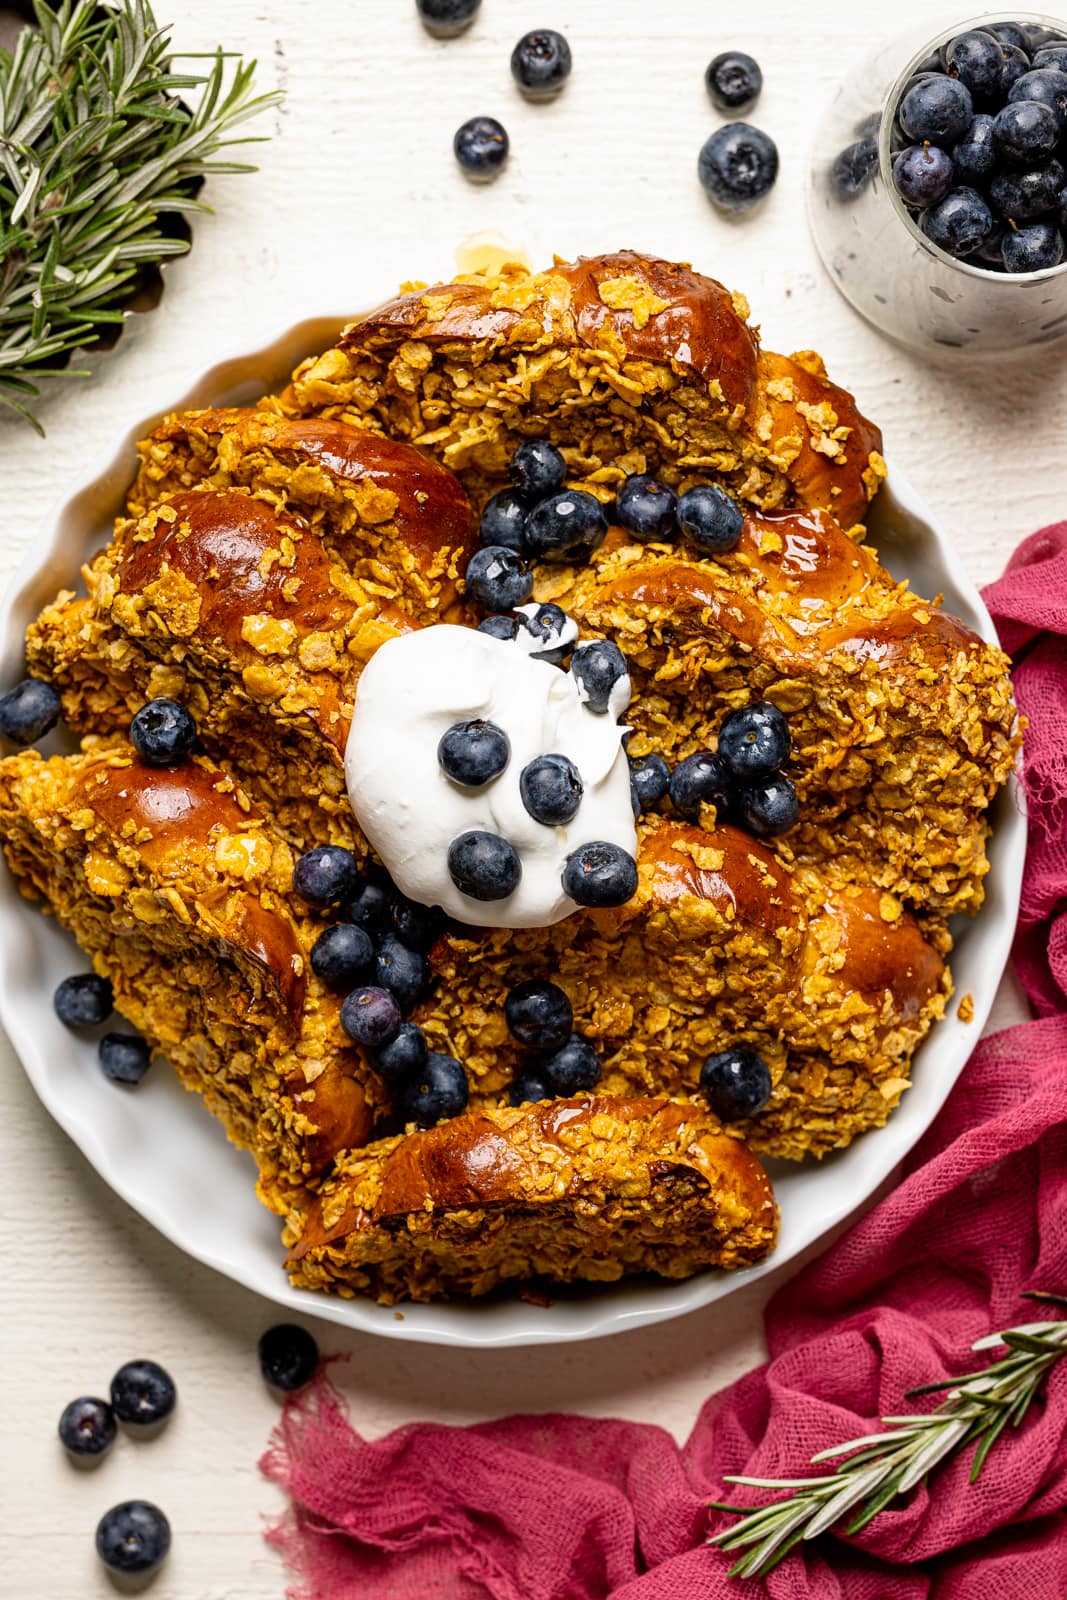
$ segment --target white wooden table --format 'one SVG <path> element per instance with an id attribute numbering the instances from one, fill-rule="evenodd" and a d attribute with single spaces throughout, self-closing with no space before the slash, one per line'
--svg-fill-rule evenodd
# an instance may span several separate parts
<path id="1" fill-rule="evenodd" d="M 286 104 L 264 119 L 273 141 L 253 149 L 261 172 L 212 186 L 219 214 L 198 223 L 193 256 L 170 270 L 163 306 L 126 335 L 90 384 L 72 384 L 47 405 L 47 441 L 0 420 L 0 578 L 16 564 L 49 505 L 136 419 L 226 352 L 255 347 L 292 320 L 365 304 L 396 280 L 449 272 L 454 246 L 471 231 L 493 226 L 526 246 L 534 260 L 629 245 L 688 260 L 747 293 L 768 344 L 786 351 L 815 345 L 885 430 L 888 449 L 949 526 L 977 579 L 992 578 L 1022 534 L 1065 513 L 1067 393 L 1062 357 L 986 373 L 937 371 L 882 341 L 839 300 L 814 258 L 803 213 L 806 152 L 820 100 L 885 28 L 885 8 L 871 0 L 751 1 L 742 26 L 721 27 L 706 0 L 486 0 L 474 30 L 450 44 L 433 43 L 416 23 L 413 0 L 184 0 L 175 42 L 190 51 L 225 45 L 260 58 L 262 87 L 285 87 Z M 5 1243 L 0 1410 L 0 1591 L 16 1600 L 112 1595 L 91 1548 L 95 1520 L 112 1502 L 138 1494 L 159 1501 L 173 1521 L 174 1554 L 153 1590 L 156 1600 L 281 1600 L 282 1568 L 260 1540 L 261 1518 L 279 1503 L 255 1467 L 276 1410 L 259 1383 L 254 1346 L 273 1309 L 180 1255 L 110 1193 L 38 1105 L 7 1043 L 0 1037 L 0 1226 Z M 684 1437 L 702 1399 L 762 1358 L 761 1308 L 773 1278 L 702 1314 L 593 1346 L 474 1355 L 318 1330 L 324 1349 L 351 1352 L 344 1380 L 357 1426 L 373 1435 L 416 1417 L 462 1421 L 526 1409 L 572 1408 L 657 1421 Z M 780 144 L 781 179 L 761 213 L 735 225 L 707 206 L 694 177 L 697 149 L 717 122 L 702 85 L 705 62 L 727 44 L 748 48 L 763 64 L 766 87 L 755 118 Z M 115 1366 L 136 1354 L 161 1359 L 180 1385 L 180 1411 L 161 1440 L 139 1448 L 123 1441 L 95 1474 L 76 1473 L 62 1460 L 54 1425 L 67 1398 L 103 1391 Z M 568 34 L 576 61 L 571 83 L 557 104 L 529 107 L 512 90 L 507 57 L 523 30 L 551 23 Z M 512 133 L 511 165 L 495 185 L 474 188 L 459 176 L 450 151 L 454 127 L 473 113 L 498 114 Z M 900 25 L 927 16 L 926 0 L 896 0 Z M 1002 993 L 999 1021 L 1018 1004 Z"/>

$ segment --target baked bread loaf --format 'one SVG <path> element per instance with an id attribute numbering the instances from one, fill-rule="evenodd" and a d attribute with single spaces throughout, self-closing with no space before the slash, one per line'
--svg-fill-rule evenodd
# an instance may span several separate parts
<path id="1" fill-rule="evenodd" d="M 601 1098 L 487 1110 L 386 1140 L 342 1158 L 309 1210 L 294 1210 L 286 1226 L 292 1281 L 298 1286 L 372 1295 L 388 1304 L 403 1299 L 426 1300 L 444 1294 L 481 1295 L 512 1279 L 612 1281 L 642 1271 L 678 1279 L 712 1267 L 732 1269 L 753 1263 L 771 1251 L 777 1232 L 777 1216 L 769 1181 L 755 1159 L 701 1107 L 661 1100 Z"/>
<path id="2" fill-rule="evenodd" d="M 334 416 L 416 444 L 457 473 L 478 504 L 506 479 L 507 459 L 522 437 L 545 436 L 563 449 L 572 483 L 609 499 L 626 475 L 651 470 L 674 486 L 716 477 L 742 498 L 764 507 L 801 506 L 828 509 L 845 530 L 859 527 L 884 474 L 880 432 L 861 415 L 852 397 L 828 380 L 821 359 L 811 350 L 786 357 L 762 350 L 743 297 L 689 268 L 628 250 L 562 263 L 538 274 L 511 266 L 496 274 L 474 274 L 403 295 L 347 327 L 337 347 L 299 366 L 279 405 L 288 414 Z"/>

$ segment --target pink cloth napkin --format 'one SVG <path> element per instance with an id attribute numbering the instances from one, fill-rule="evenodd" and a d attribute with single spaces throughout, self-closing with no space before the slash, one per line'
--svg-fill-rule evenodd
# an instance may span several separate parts
<path id="1" fill-rule="evenodd" d="M 1024 762 L 1032 822 L 1017 960 L 1038 1019 L 984 1040 L 938 1120 L 910 1157 L 892 1194 L 779 1292 L 766 1309 L 769 1362 L 706 1402 L 683 1448 L 657 1426 L 563 1415 L 522 1416 L 469 1428 L 413 1424 L 371 1444 L 352 1430 L 337 1394 L 325 1378 L 287 1407 L 261 1466 L 291 1497 L 291 1512 L 270 1534 L 293 1574 L 293 1600 L 794 1600 L 1062 1600 L 1067 1596 L 1067 1367 L 1058 1367 L 1020 1430 L 996 1445 L 976 1486 L 967 1484 L 969 1460 L 955 1459 L 850 1541 L 831 1534 L 803 1548 L 763 1581 L 728 1580 L 729 1559 L 703 1541 L 730 1520 L 707 1510 L 708 1499 L 759 1500 L 759 1492 L 728 1489 L 723 1475 L 797 1476 L 820 1448 L 873 1429 L 880 1414 L 900 1412 L 906 1388 L 969 1369 L 969 1343 L 992 1330 L 1040 1315 L 1019 1293 L 1035 1287 L 1067 1292 L 1067 527 L 1065 522 L 1028 538 L 985 597 L 1014 659 L 1018 706 L 1030 719 Z"/>

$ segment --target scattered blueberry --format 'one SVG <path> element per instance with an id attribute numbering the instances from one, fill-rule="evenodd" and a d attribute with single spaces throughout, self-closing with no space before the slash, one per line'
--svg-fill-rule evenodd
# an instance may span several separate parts
<path id="1" fill-rule="evenodd" d="M 297 1325 L 280 1323 L 265 1331 L 258 1341 L 258 1358 L 263 1379 L 270 1388 L 286 1393 L 291 1393 L 303 1388 L 311 1381 L 319 1365 L 319 1350 L 311 1333 Z"/>
<path id="2" fill-rule="evenodd" d="M 113 1083 L 125 1086 L 133 1086 L 140 1082 L 151 1064 L 151 1049 L 147 1042 L 138 1035 L 109 1033 L 100 1040 L 98 1050 L 100 1066 L 106 1078 Z"/>
<path id="3" fill-rule="evenodd" d="M 562 1046 L 540 1062 L 540 1069 L 553 1092 L 561 1096 L 575 1095 L 594 1087 L 601 1077 L 601 1064 L 595 1048 L 589 1041 L 577 1034 L 573 1034 Z"/>
<path id="4" fill-rule="evenodd" d="M 516 44 L 511 56 L 511 73 L 522 93 L 530 100 L 543 100 L 556 96 L 564 86 L 572 70 L 572 56 L 568 42 L 563 35 L 553 29 L 539 29 L 527 33 Z"/>
<path id="5" fill-rule="evenodd" d="M 521 612 L 518 619 L 520 626 L 533 638 L 542 643 L 545 647 L 531 652 L 536 658 L 550 664 L 560 664 L 572 647 L 572 642 L 560 637 L 568 622 L 567 615 L 560 606 L 550 602 L 539 605 L 534 612 Z"/>
<path id="6" fill-rule="evenodd" d="M 504 547 L 512 550 L 521 556 L 525 554 L 525 527 L 527 508 L 516 489 L 507 488 L 493 495 L 486 503 L 481 515 L 479 526 L 479 539 L 482 547 Z"/>
<path id="7" fill-rule="evenodd" d="M 416 9 L 427 31 L 437 37 L 452 37 L 463 31 L 473 20 L 480 7 L 481 0 L 416 0 Z"/>
<path id="8" fill-rule="evenodd" d="M 1036 222 L 1019 229 L 1009 228 L 1005 233 L 1002 244 L 1002 257 L 1005 269 L 1008 273 L 1031 273 L 1058 266 L 1064 260 L 1064 239 L 1052 222 Z"/>
<path id="9" fill-rule="evenodd" d="M 58 1434 L 63 1445 L 73 1456 L 98 1458 L 107 1452 L 113 1443 L 117 1433 L 115 1417 L 110 1405 L 102 1399 L 87 1396 L 74 1399 L 64 1409 L 58 1422 Z"/>
<path id="10" fill-rule="evenodd" d="M 567 857 L 562 877 L 563 890 L 579 905 L 594 908 L 617 907 L 629 901 L 637 891 L 638 874 L 635 859 L 619 846 L 605 841 L 592 841 L 576 849 Z"/>
<path id="11" fill-rule="evenodd" d="M 509 152 L 509 138 L 502 124 L 494 117 L 476 116 L 463 123 L 454 135 L 453 148 L 457 161 L 468 178 L 478 182 L 487 182 L 496 177 L 505 163 Z"/>
<path id="12" fill-rule="evenodd" d="M 748 784 L 739 790 L 737 795 L 739 813 L 745 827 L 758 838 L 777 837 L 789 831 L 796 823 L 799 813 L 798 799 L 792 782 L 785 776 L 774 776 L 761 782 Z"/>
<path id="13" fill-rule="evenodd" d="M 509 466 L 509 473 L 515 486 L 515 491 L 525 506 L 531 507 L 549 496 L 562 490 L 566 473 L 566 463 L 560 451 L 546 439 L 530 439 L 520 444 L 513 453 Z"/>
<path id="14" fill-rule="evenodd" d="M 528 515 L 526 526 L 527 545 L 534 559 L 574 563 L 584 562 L 601 543 L 607 531 L 608 523 L 604 509 L 599 500 L 584 491 L 564 490 L 541 501 Z"/>
<path id="15" fill-rule="evenodd" d="M 426 954 L 443 933 L 447 925 L 447 916 L 441 908 L 434 906 L 425 906 L 398 894 L 393 904 L 391 912 L 391 920 L 394 931 L 404 944 L 413 949 Z"/>
<path id="16" fill-rule="evenodd" d="M 941 148 L 950 147 L 963 137 L 973 120 L 974 108 L 971 94 L 964 84 L 952 78 L 938 75 L 923 79 L 906 93 L 899 108 L 898 117 L 905 132 L 918 144 L 927 141 Z"/>
<path id="17" fill-rule="evenodd" d="M 383 987 L 365 985 L 355 988 L 343 1001 L 340 1013 L 340 1022 L 345 1033 L 356 1042 L 370 1049 L 380 1048 L 396 1035 L 403 1019 L 399 1004 L 395 996 Z"/>
<path id="18" fill-rule="evenodd" d="M 403 1022 L 394 1037 L 371 1055 L 372 1064 L 382 1077 L 390 1081 L 398 1081 L 420 1071 L 425 1064 L 428 1051 L 426 1039 L 422 1029 L 410 1022 Z"/>
<path id="19" fill-rule="evenodd" d="M 25 747 L 44 737 L 58 722 L 61 712 L 60 697 L 52 685 L 40 679 L 27 677 L 0 698 L 0 736 L 19 747 Z"/>
<path id="20" fill-rule="evenodd" d="M 518 634 L 520 624 L 517 617 L 497 614 L 488 617 L 479 623 L 476 630 L 504 642 L 511 642 L 515 640 Z"/>
<path id="21" fill-rule="evenodd" d="M 725 1122 L 756 1115 L 765 1107 L 772 1091 L 771 1074 L 764 1060 L 757 1053 L 741 1048 L 735 1048 L 707 1056 L 700 1073 L 700 1085 L 716 1115 Z"/>
<path id="22" fill-rule="evenodd" d="M 508 612 L 529 600 L 532 592 L 533 582 L 530 570 L 517 552 L 504 545 L 484 546 L 474 553 L 467 566 L 465 577 L 467 590 L 482 610 L 489 612 Z"/>
<path id="23" fill-rule="evenodd" d="M 328 987 L 339 992 L 347 992 L 369 976 L 374 964 L 374 947 L 372 939 L 365 929 L 352 923 L 340 923 L 323 931 L 312 946 L 310 957 L 312 970 Z"/>
<path id="24" fill-rule="evenodd" d="M 61 981 L 54 993 L 53 1004 L 57 1017 L 68 1027 L 91 1027 L 103 1023 L 112 1013 L 114 1004 L 112 986 L 109 980 L 94 974 L 75 974 Z"/>
<path id="25" fill-rule="evenodd" d="M 636 795 L 640 812 L 646 811 L 663 799 L 668 793 L 670 781 L 670 768 L 662 756 L 651 754 L 641 758 L 628 758 L 632 789 Z"/>
<path id="26" fill-rule="evenodd" d="M 923 230 L 932 243 L 956 258 L 966 257 L 977 251 L 993 230 L 994 225 L 991 210 L 979 192 L 967 186 L 951 191 L 946 198 L 923 214 L 922 225 Z"/>
<path id="27" fill-rule="evenodd" d="M 517 887 L 522 875 L 521 861 L 513 846 L 499 835 L 483 830 L 470 830 L 452 840 L 448 852 L 448 868 L 453 881 L 463 894 L 483 902 L 490 902 L 507 898 Z"/>
<path id="28" fill-rule="evenodd" d="M 536 757 L 524 767 L 520 776 L 520 792 L 524 807 L 534 820 L 546 826 L 564 825 L 576 815 L 584 792 L 581 777 L 575 764 L 564 755 L 552 752 Z"/>
<path id="29" fill-rule="evenodd" d="M 578 686 L 583 703 L 595 714 L 602 715 L 609 711 L 613 688 L 628 676 L 628 666 L 624 655 L 617 645 L 607 640 L 593 640 L 578 646 L 573 653 L 570 670 Z"/>
<path id="30" fill-rule="evenodd" d="M 138 755 L 145 764 L 158 768 L 175 767 L 184 761 L 195 743 L 197 736 L 197 726 L 192 716 L 184 706 L 169 698 L 158 698 L 144 705 L 132 718 L 129 733 L 130 739 Z"/>
<path id="31" fill-rule="evenodd" d="M 712 59 L 705 71 L 705 83 L 712 102 L 719 111 L 728 112 L 753 105 L 761 92 L 763 81 L 761 69 L 753 57 L 741 51 L 725 51 Z"/>
<path id="32" fill-rule="evenodd" d="M 1032 102 L 1045 105 L 1055 115 L 1058 129 L 1063 132 L 1067 123 L 1067 74 L 1052 68 L 1029 72 L 1021 76 L 1012 85 L 1008 95 L 1009 103 L 1022 102 Z"/>
<path id="33" fill-rule="evenodd" d="M 789 758 L 791 743 L 787 719 L 772 703 L 754 703 L 730 713 L 722 724 L 718 738 L 718 752 L 732 777 L 745 782 L 770 776 L 778 771 Z"/>
<path id="34" fill-rule="evenodd" d="M 1020 99 L 1003 107 L 994 118 L 993 139 L 996 150 L 1004 159 L 1016 165 L 1031 165 L 1051 155 L 1059 140 L 1060 126 L 1055 113 L 1046 105 L 1036 101 Z"/>
<path id="35" fill-rule="evenodd" d="M 532 979 L 516 985 L 505 999 L 505 1017 L 510 1032 L 522 1044 L 530 1048 L 546 1052 L 558 1049 L 570 1036 L 573 1026 L 573 1009 L 569 998 L 563 989 L 548 980 Z"/>
<path id="36" fill-rule="evenodd" d="M 948 73 L 966 87 L 976 101 L 987 102 L 995 98 L 1000 87 L 1003 54 L 1000 42 L 986 31 L 973 30 L 960 35 L 949 43 L 945 51 L 945 63 Z"/>
<path id="37" fill-rule="evenodd" d="M 616 514 L 619 524 L 631 532 L 642 542 L 671 542 L 677 533 L 676 512 L 677 499 L 673 491 L 649 474 L 635 474 L 625 479 L 618 492 L 616 506 Z"/>
<path id="38" fill-rule="evenodd" d="M 953 159 L 938 147 L 928 144 L 910 146 L 896 156 L 893 165 L 893 179 L 898 192 L 908 205 L 917 208 L 925 208 L 942 200 L 953 185 L 954 171 Z"/>
<path id="39" fill-rule="evenodd" d="M 767 134 L 743 122 L 723 126 L 710 136 L 701 149 L 698 161 L 698 176 L 705 191 L 714 204 L 725 210 L 739 212 L 747 209 L 769 192 L 777 178 L 779 160 L 776 144 Z"/>
<path id="40" fill-rule="evenodd" d="M 998 174 L 990 183 L 990 196 L 994 209 L 1003 217 L 1015 223 L 1033 220 L 1047 215 L 1056 210 L 1060 195 L 1067 183 L 1067 173 L 1060 161 L 1052 160 L 1039 167 L 1022 171 L 1014 170 Z"/>
<path id="41" fill-rule="evenodd" d="M 429 977 L 429 968 L 424 955 L 406 945 L 394 934 L 386 934 L 380 941 L 374 969 L 374 984 L 392 993 L 403 1011 L 410 1011 L 425 988 Z"/>
<path id="42" fill-rule="evenodd" d="M 669 792 L 672 803 L 682 816 L 695 820 L 699 818 L 701 804 L 714 804 L 721 812 L 729 802 L 731 786 L 725 763 L 717 754 L 707 751 L 700 751 L 677 764 L 670 775 Z"/>
<path id="43" fill-rule="evenodd" d="M 161 1565 L 169 1551 L 171 1543 L 171 1532 L 168 1520 L 162 1511 L 151 1502 L 132 1500 L 114 1506 L 102 1516 L 96 1528 L 95 1545 L 98 1556 L 107 1568 L 124 1576 L 144 1576 L 154 1571 Z"/>
<path id="44" fill-rule="evenodd" d="M 553 1092 L 544 1075 L 535 1068 L 528 1068 L 512 1081 L 508 1091 L 509 1104 L 516 1107 L 526 1104 L 546 1101 L 553 1097 Z"/>
<path id="45" fill-rule="evenodd" d="M 468 1105 L 469 1087 L 465 1071 L 459 1061 L 445 1054 L 430 1051 L 421 1070 L 411 1078 L 403 1092 L 403 1109 L 406 1119 L 415 1122 L 420 1128 L 428 1128 L 443 1120 L 460 1115 Z"/>
<path id="46" fill-rule="evenodd" d="M 349 849 L 335 845 L 320 845 L 313 848 L 297 860 L 293 873 L 293 889 L 308 904 L 318 907 L 328 907 L 353 898 L 359 890 L 360 880 L 357 860 Z"/>
<path id="47" fill-rule="evenodd" d="M 960 142 L 955 146 L 952 157 L 956 181 L 965 186 L 976 186 L 982 184 L 993 172 L 996 162 L 996 151 L 993 136 L 994 118 L 986 113 L 980 113 L 975 116 L 969 129 Z"/>
<path id="48" fill-rule="evenodd" d="M 344 907 L 345 919 L 364 928 L 373 936 L 382 931 L 391 918 L 393 895 L 386 885 L 374 878 L 370 878 L 361 882 L 355 892 Z"/>
<path id="49" fill-rule="evenodd" d="M 481 719 L 455 723 L 442 736 L 438 745 L 438 760 L 444 774 L 455 783 L 468 788 L 480 788 L 500 775 L 507 767 L 510 757 L 510 744 L 506 733 L 494 723 Z"/>
<path id="50" fill-rule="evenodd" d="M 735 548 L 743 530 L 744 520 L 740 507 L 720 486 L 713 484 L 699 484 L 685 491 L 678 499 L 677 512 L 679 527 L 687 539 L 702 553 L 718 554 Z"/>
<path id="51" fill-rule="evenodd" d="M 177 1397 L 175 1385 L 169 1374 L 156 1362 L 145 1359 L 129 1361 L 117 1370 L 110 1383 L 110 1399 L 112 1408 L 117 1419 L 127 1425 L 148 1427 L 159 1424 L 173 1412 Z"/>
<path id="52" fill-rule="evenodd" d="M 839 152 L 831 166 L 831 180 L 834 190 L 841 199 L 852 200 L 867 187 L 877 169 L 878 161 L 878 145 L 876 137 L 864 137 L 852 143 Z"/>

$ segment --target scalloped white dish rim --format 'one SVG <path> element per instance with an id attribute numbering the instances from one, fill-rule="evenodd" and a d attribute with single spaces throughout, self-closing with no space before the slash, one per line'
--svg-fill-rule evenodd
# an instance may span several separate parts
<path id="1" fill-rule="evenodd" d="M 682 1281 L 638 1279 L 566 1290 L 544 1308 L 506 1297 L 471 1302 L 385 1307 L 368 1300 L 333 1298 L 293 1288 L 284 1274 L 279 1221 L 255 1199 L 253 1159 L 228 1143 L 220 1126 L 160 1063 L 135 1092 L 117 1090 L 97 1070 L 95 1038 L 72 1034 L 56 1020 L 50 998 L 60 978 L 89 964 L 65 933 L 19 896 L 9 872 L 0 872 L 0 1018 L 40 1100 L 108 1185 L 178 1248 L 290 1312 L 393 1338 L 471 1348 L 521 1346 L 591 1339 L 661 1322 L 712 1304 L 801 1255 L 863 1205 L 929 1128 L 979 1038 L 1009 954 L 1019 901 L 1026 837 L 1021 794 L 1013 779 L 994 805 L 987 899 L 977 918 L 959 923 L 952 965 L 957 995 L 973 996 L 973 1021 L 960 1022 L 954 1000 L 915 1057 L 911 1087 L 886 1125 L 818 1164 L 771 1164 L 783 1222 L 778 1249 L 765 1263 L 733 1274 L 708 1273 Z M 105 541 L 133 471 L 135 442 L 167 411 L 228 402 L 245 403 L 283 382 L 300 359 L 326 347 L 353 313 L 302 320 L 252 352 L 220 360 L 176 399 L 171 391 L 126 433 L 117 451 L 62 499 L 24 559 L 0 608 L 0 683 L 21 674 L 24 627 L 59 587 L 76 585 L 79 565 Z M 996 640 L 991 620 L 947 535 L 901 473 L 893 466 L 870 512 L 870 538 L 891 570 L 928 596 L 943 593 L 948 607 L 988 640 Z"/>

